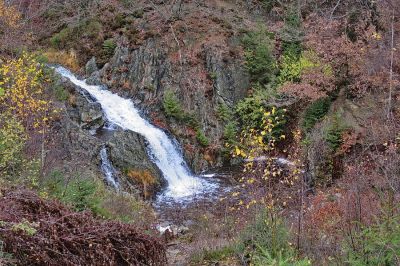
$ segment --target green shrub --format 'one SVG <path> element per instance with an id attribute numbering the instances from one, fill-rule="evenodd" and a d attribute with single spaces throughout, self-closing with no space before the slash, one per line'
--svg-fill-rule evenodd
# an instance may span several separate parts
<path id="1" fill-rule="evenodd" d="M 296 8 L 291 7 L 286 11 L 285 23 L 280 33 L 280 36 L 283 41 L 282 43 L 283 55 L 290 55 L 296 57 L 294 58 L 299 58 L 301 54 L 302 50 L 302 41 L 304 33 L 301 28 L 301 18 L 298 13 Z"/>
<path id="2" fill-rule="evenodd" d="M 196 129 L 200 126 L 199 122 L 194 115 L 190 113 L 184 112 L 182 116 L 183 116 L 182 121 L 183 122 L 192 128 Z"/>
<path id="3" fill-rule="evenodd" d="M 317 55 L 310 51 L 305 51 L 298 57 L 297 55 L 290 53 L 282 55 L 282 60 L 280 66 L 280 72 L 278 78 L 278 83 L 283 84 L 286 82 L 300 82 L 301 75 L 305 71 L 320 66 L 319 60 Z"/>
<path id="4" fill-rule="evenodd" d="M 65 180 L 63 175 L 59 172 L 54 172 L 50 182 L 45 184 L 48 189 L 49 194 L 57 198 L 64 203 L 68 204 L 74 207 L 75 210 L 80 211 L 84 210 L 89 209 L 96 213 L 98 205 L 100 200 L 94 196 L 97 189 L 96 183 L 90 180 L 81 178 L 75 178 L 71 180 Z"/>
<path id="5" fill-rule="evenodd" d="M 311 261 L 307 259 L 298 259 L 294 252 L 291 250 L 281 251 L 280 250 L 276 256 L 272 256 L 272 254 L 266 249 L 261 247 L 257 247 L 258 251 L 253 257 L 252 260 L 252 265 L 257 266 L 275 265 L 284 266 L 307 266 L 311 265 Z"/>
<path id="6" fill-rule="evenodd" d="M 27 138 L 26 134 L 25 129 L 21 123 L 14 118 L 11 114 L 4 113 L 0 115 L 0 178 L 9 175 L 18 174 L 23 161 L 23 151 Z"/>
<path id="7" fill-rule="evenodd" d="M 274 7 L 278 4 L 279 4 L 279 1 L 277 0 L 262 0 L 260 1 L 262 6 L 268 13 L 271 12 Z"/>
<path id="8" fill-rule="evenodd" d="M 37 229 L 36 228 L 38 225 L 39 224 L 31 223 L 28 221 L 24 220 L 24 221 L 12 225 L 12 230 L 15 232 L 21 231 L 25 234 L 29 236 L 33 236 L 37 233 Z"/>
<path id="9" fill-rule="evenodd" d="M 348 24 L 346 26 L 346 33 L 347 37 L 353 42 L 356 42 L 358 38 L 357 29 L 356 31 L 357 25 L 357 24 L 360 20 L 361 16 L 361 14 L 360 10 L 356 9 L 354 9 L 349 12 Z"/>
<path id="10" fill-rule="evenodd" d="M 335 152 L 341 145 L 343 142 L 342 137 L 343 133 L 346 129 L 346 127 L 340 119 L 339 115 L 335 113 L 330 124 L 327 130 L 325 138 L 328 143 L 329 147 Z"/>
<path id="11" fill-rule="evenodd" d="M 237 130 L 237 125 L 235 121 L 231 121 L 227 123 L 224 128 L 224 132 L 223 136 L 226 143 L 231 144 L 235 143 L 236 141 Z"/>
<path id="12" fill-rule="evenodd" d="M 176 96 L 174 92 L 170 90 L 169 90 L 165 92 L 163 100 L 163 104 L 164 110 L 167 116 L 177 118 L 175 119 L 181 120 L 183 117 L 183 108 L 182 108 L 178 98 Z"/>
<path id="13" fill-rule="evenodd" d="M 68 92 L 63 86 L 59 85 L 55 85 L 53 88 L 55 96 L 58 101 L 62 101 L 62 102 L 66 101 L 69 97 L 69 93 Z"/>
<path id="14" fill-rule="evenodd" d="M 73 29 L 69 27 L 62 29 L 61 31 L 53 35 L 50 39 L 50 43 L 54 48 L 58 48 L 60 49 L 65 47 L 68 41 L 72 41 L 71 40 L 73 33 Z"/>
<path id="15" fill-rule="evenodd" d="M 196 138 L 200 145 L 204 147 L 208 146 L 209 144 L 209 139 L 207 138 L 202 130 L 198 129 L 196 134 Z"/>
<path id="16" fill-rule="evenodd" d="M 201 263 L 207 262 L 208 263 L 217 263 L 224 260 L 229 258 L 235 255 L 235 247 L 231 245 L 227 246 L 226 246 L 216 249 L 205 249 L 198 252 L 192 256 L 191 261 L 197 265 Z"/>
<path id="17" fill-rule="evenodd" d="M 102 29 L 102 24 L 98 21 L 94 19 L 86 20 L 81 22 L 75 26 L 69 26 L 63 29 L 59 32 L 55 34 L 50 38 L 50 42 L 51 46 L 58 49 L 62 49 L 67 48 L 68 44 L 73 45 L 77 43 L 81 40 L 82 36 L 86 36 L 91 39 L 95 39 L 99 37 Z"/>
<path id="18" fill-rule="evenodd" d="M 0 238 L 0 265 L 15 265 L 15 262 L 13 258 L 13 254 L 9 253 L 4 251 L 4 243 Z M 0 225 L 1 227 L 2 223 L 0 220 Z"/>
<path id="19" fill-rule="evenodd" d="M 269 103 L 272 98 L 276 96 L 276 91 L 271 87 L 257 87 L 255 91 L 252 96 L 246 98 L 239 102 L 236 106 L 236 110 L 235 110 L 239 120 L 239 122 L 242 127 L 246 127 L 255 129 L 259 129 L 262 123 L 262 120 L 264 116 L 264 112 L 268 109 L 272 108 Z M 278 109 L 277 115 L 282 111 Z M 276 127 L 277 130 L 280 127 Z"/>
<path id="20" fill-rule="evenodd" d="M 47 195 L 71 206 L 77 211 L 90 210 L 97 216 L 106 219 L 118 220 L 128 223 L 134 223 L 143 225 L 147 225 L 148 221 L 152 219 L 152 209 L 143 201 L 131 195 L 117 193 L 111 190 L 108 190 L 102 181 L 98 180 L 87 179 L 80 177 L 66 178 L 62 172 L 56 170 L 43 180 L 41 184 L 41 195 Z"/>
<path id="21" fill-rule="evenodd" d="M 259 211 L 256 217 L 254 222 L 249 225 L 242 233 L 240 237 L 240 244 L 237 249 L 243 253 L 250 253 L 250 255 L 257 254 L 259 251 L 256 247 L 269 250 L 269 251 L 273 257 L 277 256 L 280 250 L 285 250 L 290 249 L 289 242 L 289 236 L 287 228 L 284 225 L 282 220 L 278 218 L 275 214 L 269 212 L 264 208 Z"/>
<path id="22" fill-rule="evenodd" d="M 215 81 L 217 78 L 217 73 L 216 72 L 213 72 L 209 73 L 209 76 L 212 81 Z"/>
<path id="23" fill-rule="evenodd" d="M 197 129 L 199 127 L 199 123 L 193 114 L 184 111 L 181 105 L 179 100 L 176 96 L 174 92 L 170 90 L 169 90 L 165 92 L 163 100 L 163 108 L 166 115 L 186 124 L 193 128 Z"/>
<path id="24" fill-rule="evenodd" d="M 270 35 L 265 29 L 261 28 L 257 31 L 255 31 L 246 33 L 242 39 L 242 43 L 244 47 L 245 51 L 245 65 L 248 70 L 250 75 L 253 82 L 257 82 L 261 84 L 266 84 L 274 80 L 277 68 L 275 59 L 273 55 L 272 49 L 272 43 L 270 37 L 271 33 Z"/>
<path id="25" fill-rule="evenodd" d="M 309 131 L 314 127 L 316 123 L 322 119 L 328 112 L 331 104 L 331 99 L 328 97 L 324 97 L 326 98 L 321 98 L 313 102 L 306 110 L 304 114 L 302 125 L 304 129 L 304 130 Z"/>
<path id="26" fill-rule="evenodd" d="M 237 251 L 238 253 L 250 258 L 250 264 L 259 266 L 268 265 L 311 265 L 309 261 L 305 259 L 303 260 L 298 260 L 294 249 L 289 245 L 289 233 L 283 221 L 274 212 L 269 212 L 265 209 L 262 209 L 256 217 L 254 223 L 251 224 L 243 231 L 237 246 Z"/>
<path id="27" fill-rule="evenodd" d="M 104 41 L 102 46 L 104 54 L 108 56 L 112 56 L 113 55 L 115 50 L 117 46 L 113 38 Z"/>
<path id="28" fill-rule="evenodd" d="M 92 19 L 90 19 L 83 22 L 75 29 L 76 33 L 76 38 L 81 38 L 82 35 L 88 36 L 91 39 L 95 39 L 99 38 L 100 32 L 101 32 L 103 27 L 101 22 L 98 20 L 94 18 Z"/>
<path id="29" fill-rule="evenodd" d="M 220 120 L 226 122 L 231 121 L 233 118 L 233 113 L 231 109 L 224 103 L 222 103 L 217 106 L 217 115 Z"/>
<path id="30" fill-rule="evenodd" d="M 142 9 L 138 9 L 136 10 L 132 13 L 133 17 L 138 18 L 143 18 L 144 14 L 144 10 Z"/>
<path id="31" fill-rule="evenodd" d="M 375 224 L 368 227 L 363 226 L 360 233 L 356 234 L 353 238 L 348 240 L 349 244 L 345 245 L 347 252 L 349 265 L 360 265 L 358 266 L 367 265 L 400 265 L 400 217 L 397 215 L 385 214 L 388 216 L 383 221 L 379 221 Z"/>

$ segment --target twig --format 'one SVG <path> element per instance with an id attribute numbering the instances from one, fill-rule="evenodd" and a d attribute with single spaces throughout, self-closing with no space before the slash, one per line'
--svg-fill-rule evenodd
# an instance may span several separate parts
<path id="1" fill-rule="evenodd" d="M 389 93 L 388 104 L 387 117 L 389 120 L 392 115 L 392 110 L 391 112 L 392 106 L 392 101 L 393 81 L 393 71 L 394 51 L 394 23 L 395 13 L 394 8 L 392 12 L 391 31 L 391 48 L 390 46 L 391 52 L 390 62 L 389 87 Z"/>
<path id="2" fill-rule="evenodd" d="M 331 12 L 330 16 L 330 20 L 332 20 L 334 12 L 335 12 L 339 5 L 341 0 L 338 0 L 336 4 Z"/>

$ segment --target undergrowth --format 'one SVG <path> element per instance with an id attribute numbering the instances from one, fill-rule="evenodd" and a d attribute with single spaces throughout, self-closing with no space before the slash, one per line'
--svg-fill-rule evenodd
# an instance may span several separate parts
<path id="1" fill-rule="evenodd" d="M 305 131 L 310 131 L 315 125 L 318 122 L 328 113 L 331 103 L 331 99 L 328 97 L 324 97 L 326 98 L 321 98 L 315 101 L 309 105 L 304 114 L 302 125 Z"/>
<path id="2" fill-rule="evenodd" d="M 77 211 L 91 210 L 95 215 L 104 219 L 119 220 L 125 222 L 141 224 L 146 226 L 146 220 L 152 219 L 151 208 L 143 201 L 131 195 L 123 194 L 118 194 L 111 190 L 107 189 L 104 183 L 98 180 L 94 180 L 81 177 L 66 178 L 62 172 L 58 171 L 54 171 L 51 175 L 42 182 L 41 196 L 59 199 L 63 203 L 73 207 Z"/>

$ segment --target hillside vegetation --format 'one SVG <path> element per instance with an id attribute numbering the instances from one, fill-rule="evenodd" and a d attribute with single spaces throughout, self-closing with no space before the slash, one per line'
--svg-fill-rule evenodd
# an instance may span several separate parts
<path id="1" fill-rule="evenodd" d="M 53 0 L 0 0 L 0 264 L 11 265 L 105 265 L 400 265 L 400 0 L 306 0 L 216 0 L 204 1 L 112 0 L 59 1 Z M 118 129 L 113 134 L 106 131 L 107 120 L 99 104 L 53 71 L 52 65 L 63 65 L 92 84 L 105 84 L 109 90 L 133 101 L 146 119 L 175 138 L 188 164 L 196 174 L 218 169 L 229 169 L 229 190 L 220 189 L 218 199 L 179 206 L 170 206 L 161 211 L 151 204 L 166 182 L 148 155 L 146 139 L 134 133 Z M 106 148 L 121 183 L 121 191 L 115 191 L 102 181 L 100 150 Z M 162 236 L 155 231 L 163 216 L 188 227 L 185 233 L 169 232 Z"/>

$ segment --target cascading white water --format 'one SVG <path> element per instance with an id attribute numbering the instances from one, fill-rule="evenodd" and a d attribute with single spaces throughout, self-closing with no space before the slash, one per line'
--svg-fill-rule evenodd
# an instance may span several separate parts
<path id="1" fill-rule="evenodd" d="M 161 171 L 168 183 L 167 190 L 163 195 L 176 200 L 189 197 L 206 192 L 209 192 L 215 189 L 217 185 L 209 183 L 205 180 L 192 175 L 184 160 L 182 155 L 173 142 L 162 130 L 152 125 L 141 116 L 131 100 L 123 98 L 105 89 L 100 86 L 88 85 L 84 80 L 80 80 L 68 70 L 62 67 L 55 67 L 56 72 L 67 78 L 73 83 L 86 91 L 101 104 L 103 111 L 110 122 L 115 124 L 125 130 L 131 130 L 143 136 L 148 141 L 149 151 L 153 161 Z"/>
<path id="2" fill-rule="evenodd" d="M 107 153 L 107 149 L 108 148 L 104 147 L 100 150 L 101 163 L 101 167 L 103 174 L 104 172 L 105 178 L 107 183 L 112 186 L 118 191 L 120 187 L 118 181 L 115 177 L 115 172 L 116 172 L 111 162 Z"/>

